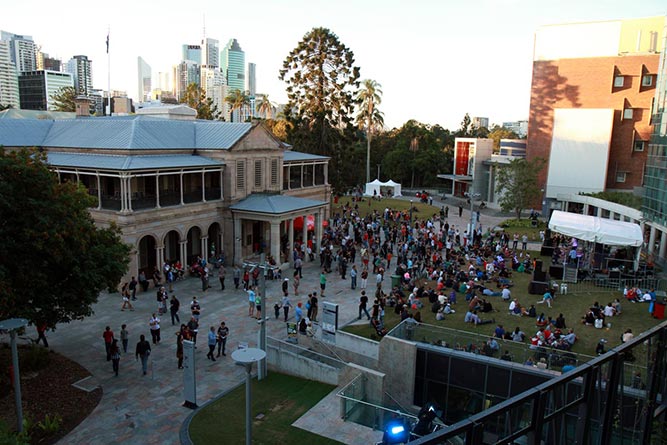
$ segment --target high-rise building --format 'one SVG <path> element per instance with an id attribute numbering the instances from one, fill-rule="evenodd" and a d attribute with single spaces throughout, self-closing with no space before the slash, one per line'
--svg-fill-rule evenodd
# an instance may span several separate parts
<path id="1" fill-rule="evenodd" d="M 158 72 L 157 77 L 157 89 L 161 90 L 162 91 L 172 91 L 171 78 L 171 76 L 169 72 Z"/>
<path id="2" fill-rule="evenodd" d="M 518 120 L 520 121 L 503 122 L 502 127 L 515 133 L 521 138 L 526 137 L 528 130 L 528 120 Z"/>
<path id="3" fill-rule="evenodd" d="M 225 101 L 226 86 L 224 77 L 221 71 L 217 68 L 201 67 L 201 87 L 206 97 L 212 99 L 214 105 L 221 114 L 222 116 L 226 116 L 228 111 L 227 103 Z"/>
<path id="4" fill-rule="evenodd" d="M 209 68 L 217 68 L 220 66 L 219 59 L 219 41 L 215 39 L 205 38 L 202 44 L 202 57 L 201 64 Z"/>
<path id="5" fill-rule="evenodd" d="M 73 75 L 74 82 L 74 86 L 78 95 L 90 95 L 93 87 L 92 78 L 92 60 L 89 60 L 87 56 L 83 55 L 76 55 L 71 59 L 69 60 L 66 71 Z"/>
<path id="6" fill-rule="evenodd" d="M 479 129 L 480 128 L 489 128 L 489 118 L 485 117 L 473 117 L 472 120 L 472 124 L 475 128 Z"/>
<path id="7" fill-rule="evenodd" d="M 245 91 L 245 54 L 236 39 L 231 39 L 221 52 L 221 61 L 220 61 L 223 73 L 225 76 L 228 89 L 230 92 L 234 90 Z"/>
<path id="8" fill-rule="evenodd" d="M 188 86 L 193 83 L 200 85 L 200 65 L 193 61 L 185 60 L 173 67 L 174 90 L 174 94 L 180 101 L 184 96 Z"/>
<path id="9" fill-rule="evenodd" d="M 60 72 L 62 71 L 62 62 L 60 59 L 49 57 L 49 55 L 38 50 L 37 57 L 37 70 L 44 70 Z"/>
<path id="10" fill-rule="evenodd" d="M 19 90 L 21 106 L 22 109 L 57 111 L 52 97 L 63 87 L 73 87 L 73 79 L 71 74 L 53 71 L 43 70 L 28 72 L 24 72 L 19 75 Z"/>
<path id="11" fill-rule="evenodd" d="M 202 49 L 200 45 L 195 45 L 183 44 L 182 47 L 182 56 L 181 61 L 189 61 L 193 62 L 198 65 L 201 65 L 202 59 Z"/>
<path id="12" fill-rule="evenodd" d="M 5 106 L 10 106 L 16 109 L 20 109 L 20 100 L 18 84 L 18 77 L 15 65 L 11 60 L 10 51 L 10 45 L 9 41 L 0 40 L 0 105 Z"/>
<path id="13" fill-rule="evenodd" d="M 248 75 L 247 77 L 248 81 L 247 90 L 250 96 L 254 97 L 256 94 L 256 63 L 248 63 Z"/>
<path id="14" fill-rule="evenodd" d="M 4 31 L 0 31 L 0 40 L 8 41 L 9 43 L 11 61 L 15 64 L 15 68 L 18 73 L 26 71 L 33 71 L 37 69 L 37 48 L 31 36 L 18 35 Z"/>
<path id="15" fill-rule="evenodd" d="M 149 100 L 152 89 L 152 73 L 150 65 L 148 65 L 142 57 L 138 57 L 138 93 L 137 98 L 139 102 L 143 102 Z"/>
<path id="16" fill-rule="evenodd" d="M 561 195 L 610 190 L 638 191 L 647 159 L 647 145 L 651 129 L 650 116 L 665 25 L 665 16 L 647 18 L 544 26 L 538 29 L 535 36 L 533 69 L 527 143 L 527 155 L 528 159 L 543 158 L 548 162 L 540 173 L 538 187 L 545 190 L 544 200 L 548 205 Z"/>

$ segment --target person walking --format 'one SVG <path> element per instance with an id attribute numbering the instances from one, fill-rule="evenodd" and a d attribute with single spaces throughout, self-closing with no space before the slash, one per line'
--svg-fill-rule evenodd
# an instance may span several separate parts
<path id="1" fill-rule="evenodd" d="M 235 287 L 235 289 L 238 289 L 240 284 L 241 272 L 238 266 L 239 265 L 235 265 L 233 271 L 233 279 Z"/>
<path id="2" fill-rule="evenodd" d="M 367 288 L 368 269 L 364 268 L 361 273 L 361 279 L 360 288 L 363 290 Z"/>
<path id="3" fill-rule="evenodd" d="M 458 207 L 458 215 L 460 219 L 462 217 L 463 209 L 463 208 L 460 204 Z"/>
<path id="4" fill-rule="evenodd" d="M 105 346 L 107 361 L 111 361 L 111 345 L 113 341 L 114 337 L 113 331 L 111 331 L 110 326 L 106 326 L 104 331 L 103 333 L 103 337 Z"/>
<path id="5" fill-rule="evenodd" d="M 207 358 L 213 361 L 217 361 L 216 360 L 214 356 L 214 353 L 217 342 L 217 338 L 215 328 L 214 326 L 211 326 L 208 335 L 208 343 L 209 351 L 207 354 Z"/>
<path id="6" fill-rule="evenodd" d="M 127 326 L 126 324 L 122 324 L 120 332 L 120 336 L 124 354 L 125 353 L 127 353 L 127 349 L 129 340 L 129 333 L 126 328 Z"/>
<path id="7" fill-rule="evenodd" d="M 183 369 L 183 359 L 184 355 L 183 346 L 183 332 L 185 327 L 182 323 L 180 331 L 176 333 L 177 338 L 177 342 L 176 355 L 178 362 L 178 369 Z"/>
<path id="8" fill-rule="evenodd" d="M 301 278 L 296 270 L 294 273 L 293 279 L 293 283 L 294 293 L 297 297 L 299 294 L 298 289 L 300 284 L 300 280 Z"/>
<path id="9" fill-rule="evenodd" d="M 175 321 L 179 323 L 180 325 L 180 320 L 178 312 L 179 312 L 180 306 L 180 302 L 174 294 L 172 294 L 170 301 L 170 312 L 172 325 L 175 325 Z"/>
<path id="10" fill-rule="evenodd" d="M 247 288 L 248 298 L 248 314 L 249 318 L 254 316 L 255 300 L 256 297 L 254 289 L 252 287 L 248 289 Z"/>
<path id="11" fill-rule="evenodd" d="M 41 322 L 36 326 L 37 334 L 38 332 L 38 337 L 36 341 L 37 345 L 41 340 L 43 342 L 44 346 L 44 347 L 48 348 L 49 347 L 47 339 L 45 335 L 45 333 L 47 329 L 47 323 L 45 322 Z"/>
<path id="12" fill-rule="evenodd" d="M 285 277 L 282 284 L 282 291 L 284 295 L 288 295 L 289 283 L 289 279 L 286 277 Z"/>
<path id="13" fill-rule="evenodd" d="M 368 299 L 367 295 L 366 297 L 366 292 L 362 290 L 359 302 L 359 305 L 358 320 L 360 320 L 362 316 L 362 311 L 366 315 L 369 321 L 370 321 L 371 318 L 369 313 L 367 309 Z"/>
<path id="14" fill-rule="evenodd" d="M 261 301 L 262 297 L 259 292 L 258 290 L 255 295 L 255 303 L 256 319 L 259 320 L 262 318 L 261 309 Z"/>
<path id="15" fill-rule="evenodd" d="M 149 322 L 150 330 L 152 338 L 152 343 L 156 345 L 159 344 L 160 340 L 160 320 L 158 316 L 157 317 L 155 313 L 153 313 L 151 318 Z"/>
<path id="16" fill-rule="evenodd" d="M 326 286 L 327 278 L 325 274 L 325 271 L 326 270 L 322 269 L 320 277 L 320 281 L 321 295 L 324 299 Z"/>
<path id="17" fill-rule="evenodd" d="M 229 329 L 223 320 L 218 328 L 217 333 L 217 347 L 218 345 L 217 353 L 217 357 L 226 356 L 226 344 L 229 333 Z"/>
<path id="18" fill-rule="evenodd" d="M 287 322 L 290 308 L 292 306 L 288 296 L 283 296 L 281 302 L 281 306 L 283 310 L 284 317 L 284 321 Z"/>
<path id="19" fill-rule="evenodd" d="M 221 263 L 219 269 L 218 273 L 218 277 L 221 285 L 221 291 L 224 291 L 225 289 L 225 275 L 226 271 L 224 266 Z"/>
<path id="20" fill-rule="evenodd" d="M 352 290 L 356 289 L 357 283 L 357 270 L 356 265 L 353 265 L 350 271 L 351 284 L 351 288 Z"/>
<path id="21" fill-rule="evenodd" d="M 122 296 L 123 303 L 121 307 L 121 311 L 123 311 L 127 308 L 131 310 L 131 311 L 135 311 L 130 301 L 131 295 L 129 288 L 129 282 L 128 284 L 127 282 L 123 284 L 121 292 Z"/>
<path id="22" fill-rule="evenodd" d="M 193 318 L 198 322 L 200 317 L 201 309 L 201 308 L 196 296 L 193 296 L 193 300 L 191 302 L 191 313 Z"/>
<path id="23" fill-rule="evenodd" d="M 120 349 L 120 347 L 119 349 L 117 338 L 112 341 L 111 348 L 111 352 L 112 368 L 116 376 L 120 375 L 119 374 Z"/>
<path id="24" fill-rule="evenodd" d="M 309 317 L 312 322 L 317 322 L 318 310 L 318 302 L 317 293 L 313 292 L 310 302 L 311 316 Z"/>
<path id="25" fill-rule="evenodd" d="M 294 260 L 294 265 L 295 273 L 298 273 L 299 278 L 303 278 L 302 271 L 302 267 L 303 265 L 302 260 L 300 256 L 296 256 L 298 257 Z"/>
<path id="26" fill-rule="evenodd" d="M 198 332 L 198 326 L 199 326 L 198 322 L 195 318 L 194 315 L 189 322 L 187 324 L 187 330 L 189 337 L 193 342 L 196 345 L 197 336 Z"/>
<path id="27" fill-rule="evenodd" d="M 140 336 L 140 341 L 137 343 L 135 353 L 135 358 L 137 361 L 141 359 L 143 375 L 147 375 L 148 360 L 151 350 L 151 346 L 149 342 L 145 338 L 145 337 L 142 333 Z"/>

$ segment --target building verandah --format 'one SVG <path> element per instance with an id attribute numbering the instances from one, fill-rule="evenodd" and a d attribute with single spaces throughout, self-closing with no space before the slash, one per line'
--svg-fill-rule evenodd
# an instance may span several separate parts
<path id="1" fill-rule="evenodd" d="M 233 264 L 241 264 L 244 259 L 250 258 L 260 253 L 265 253 L 271 256 L 277 264 L 292 263 L 293 259 L 291 252 L 296 242 L 307 243 L 311 240 L 319 240 L 322 236 L 322 227 L 328 206 L 327 202 L 295 197 L 286 195 L 253 194 L 235 204 L 230 207 L 233 217 Z M 309 234 L 308 225 L 309 216 L 313 217 L 313 230 Z M 301 219 L 303 224 L 299 229 L 295 229 L 295 221 Z"/>

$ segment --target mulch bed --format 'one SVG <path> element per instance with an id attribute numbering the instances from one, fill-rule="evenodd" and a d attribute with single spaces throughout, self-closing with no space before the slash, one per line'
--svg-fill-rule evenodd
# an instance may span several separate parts
<path id="1" fill-rule="evenodd" d="M 62 417 L 62 425 L 57 434 L 45 437 L 37 427 L 33 430 L 31 443 L 38 444 L 53 444 L 73 429 L 90 414 L 102 398 L 102 389 L 98 388 L 93 391 L 88 392 L 75 388 L 72 384 L 90 375 L 88 371 L 77 363 L 57 353 L 50 351 L 48 355 L 49 359 L 46 367 L 37 371 L 24 370 L 22 365 L 21 372 L 21 388 L 23 412 L 24 418 L 28 418 L 35 424 L 43 419 L 48 414 L 52 416 L 57 414 Z M 10 373 L 11 361 L 11 349 L 4 343 L 0 348 L 0 420 L 4 421 L 12 430 L 16 429 L 16 417 L 15 396 L 11 383 Z M 28 346 L 19 346 L 19 356 L 28 350 Z"/>

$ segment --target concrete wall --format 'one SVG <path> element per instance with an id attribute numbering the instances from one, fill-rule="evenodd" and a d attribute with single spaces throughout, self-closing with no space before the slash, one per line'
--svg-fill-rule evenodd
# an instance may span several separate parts
<path id="1" fill-rule="evenodd" d="M 267 357 L 269 369 L 303 378 L 317 381 L 333 385 L 338 385 L 340 369 L 303 356 L 272 345 L 267 345 Z"/>
<path id="2" fill-rule="evenodd" d="M 379 342 L 368 339 L 352 334 L 339 330 L 336 333 L 336 347 L 344 351 L 347 351 L 365 357 L 374 361 L 377 361 L 379 356 Z"/>
<path id="3" fill-rule="evenodd" d="M 415 374 L 417 348 L 416 343 L 396 338 L 389 336 L 385 336 L 379 345 L 380 352 L 379 371 L 385 374 L 383 395 L 383 406 L 392 406 L 396 403 L 384 393 L 385 391 L 402 406 L 406 408 L 413 407 Z"/>

